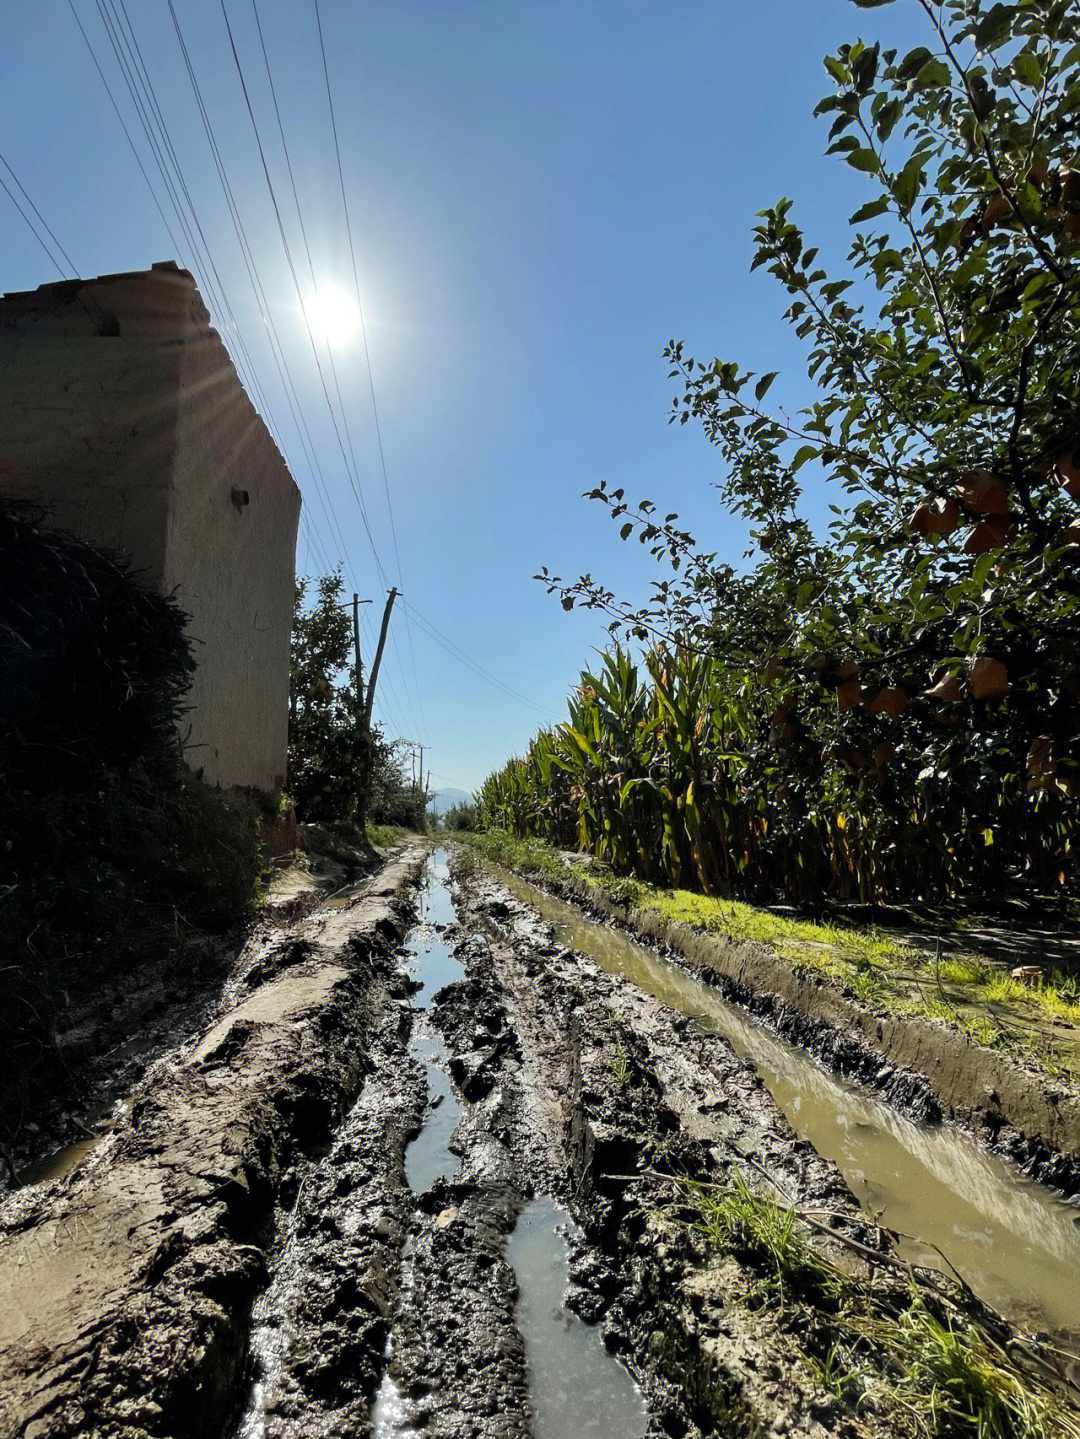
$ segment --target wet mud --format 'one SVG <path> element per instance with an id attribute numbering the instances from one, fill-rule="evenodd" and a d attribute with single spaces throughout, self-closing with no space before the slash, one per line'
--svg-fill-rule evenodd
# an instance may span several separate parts
<path id="1" fill-rule="evenodd" d="M 1080 1087 L 1054 1078 L 1017 1057 L 986 1048 L 941 1021 L 886 1013 L 816 977 L 799 975 L 767 944 L 733 940 L 666 919 L 655 911 L 631 909 L 581 881 L 550 881 L 543 875 L 528 875 L 529 881 L 576 905 L 603 923 L 614 923 L 665 952 L 836 1071 L 877 1090 L 891 1104 L 916 1117 L 934 1119 L 944 1115 L 970 1129 L 984 1144 L 1014 1161 L 1028 1175 L 1069 1195 L 1080 1195 Z"/>
<path id="2" fill-rule="evenodd" d="M 711 1244 L 685 1186 L 718 1193 L 743 1176 L 802 1213 L 823 1214 L 814 1249 L 858 1291 L 907 1300 L 910 1282 L 894 1236 L 867 1216 L 835 1163 L 800 1136 L 739 1045 L 566 944 L 558 930 L 496 877 L 414 844 L 365 887 L 245 951 L 208 1022 L 149 1069 L 114 1115 L 111 1134 L 70 1171 L 24 1187 L 0 1206 L 0 1436 L 354 1436 L 431 1439 L 706 1439 L 714 1434 L 897 1435 L 895 1411 L 871 1380 L 854 1399 L 831 1379 L 830 1319 L 806 1293 L 774 1303 L 776 1280 L 749 1247 Z M 931 1303 L 959 1298 L 1011 1345 L 1009 1328 L 940 1274 L 924 1280 Z"/>

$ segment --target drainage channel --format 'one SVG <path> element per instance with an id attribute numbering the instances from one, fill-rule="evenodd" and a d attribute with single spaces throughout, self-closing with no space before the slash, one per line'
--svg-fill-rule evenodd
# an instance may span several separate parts
<path id="1" fill-rule="evenodd" d="M 647 1422 L 643 1399 L 626 1370 L 604 1347 L 598 1333 L 574 1316 L 562 1302 L 569 1283 L 567 1234 L 573 1230 L 572 1218 L 543 1197 L 524 1206 L 508 1239 L 506 1257 L 515 1272 L 518 1289 L 516 1320 L 525 1345 L 533 1439 L 574 1439 L 618 1434 L 621 1439 L 640 1439 Z M 453 1176 L 459 1164 L 450 1144 L 463 1111 L 452 1094 L 447 1050 L 422 1013 L 436 991 L 464 973 L 441 931 L 455 920 L 445 849 L 436 849 L 420 893 L 420 919 L 408 942 L 419 1019 L 412 1043 L 413 1054 L 426 1070 L 430 1104 L 421 1129 L 405 1153 L 406 1175 L 413 1193 L 421 1197 L 438 1179 Z M 431 1408 L 439 1403 L 438 1394 L 426 1394 L 418 1407 L 394 1378 L 392 1330 L 372 1417 L 373 1439 L 419 1439 L 430 1423 Z M 404 1252 L 401 1297 L 406 1300 L 415 1283 L 412 1240 Z"/>
<path id="2" fill-rule="evenodd" d="M 913 1263 L 937 1267 L 954 1266 L 976 1293 L 1021 1326 L 1054 1331 L 1073 1346 L 1080 1337 L 1080 1211 L 951 1127 L 911 1121 L 869 1092 L 830 1073 L 800 1049 L 790 1046 L 704 983 L 619 931 L 601 926 L 573 907 L 501 869 L 500 880 L 516 898 L 538 910 L 559 942 L 592 958 L 608 973 L 624 977 L 671 1008 L 691 1018 L 703 1031 L 720 1034 L 753 1066 L 796 1132 L 839 1168 L 867 1214 L 903 1235 L 902 1252 Z"/>

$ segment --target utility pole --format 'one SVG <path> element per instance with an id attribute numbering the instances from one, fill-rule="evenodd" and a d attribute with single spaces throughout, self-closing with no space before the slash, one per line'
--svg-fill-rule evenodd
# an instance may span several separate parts
<path id="1" fill-rule="evenodd" d="M 358 726 L 362 723 L 364 700 L 360 643 L 359 620 L 359 606 L 361 602 L 357 593 L 353 594 L 353 628 L 355 671 L 355 713 Z M 362 602 L 371 603 L 370 599 Z"/>
<path id="2" fill-rule="evenodd" d="M 366 823 L 368 794 L 372 773 L 371 722 L 375 692 L 386 640 L 392 608 L 399 591 L 395 588 L 390 589 L 384 612 L 375 655 L 363 703 L 361 724 L 362 768 L 358 800 L 358 824 L 362 834 Z"/>
<path id="3" fill-rule="evenodd" d="M 382 621 L 380 633 L 364 705 L 364 731 L 369 732 L 376 686 L 384 649 L 392 609 L 399 592 L 395 587 L 389 591 Z"/>

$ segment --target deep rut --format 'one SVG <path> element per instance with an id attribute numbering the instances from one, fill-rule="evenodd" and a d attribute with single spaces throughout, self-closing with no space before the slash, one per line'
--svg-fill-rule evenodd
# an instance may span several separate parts
<path id="1" fill-rule="evenodd" d="M 835 1382 L 837 1319 L 828 1292 L 778 1274 L 746 1238 L 720 1247 L 706 1235 L 691 1193 L 726 1193 L 748 1176 L 760 1195 L 827 1218 L 811 1248 L 859 1301 L 871 1293 L 900 1310 L 911 1294 L 890 1235 L 865 1218 L 834 1165 L 797 1137 L 753 1068 L 720 1033 L 703 1031 L 636 985 L 567 948 L 549 925 L 487 872 L 463 869 L 451 885 L 444 856 L 411 848 L 361 895 L 311 917 L 240 965 L 212 1027 L 145 1077 L 109 1141 L 67 1179 L 27 1190 L 0 1209 L 0 1259 L 11 1337 L 0 1361 L 1 1435 L 107 1435 L 120 1439 L 228 1434 L 247 1439 L 331 1435 L 445 1439 L 704 1439 L 715 1434 L 903 1435 L 885 1381 Z M 1009 1329 L 944 1279 L 926 1279 L 925 1292 L 944 1315 L 958 1299 L 1008 1348 Z M 83 1245 L 49 1239 L 59 1225 L 83 1224 Z M 47 1252 L 28 1269 L 31 1239 Z"/>

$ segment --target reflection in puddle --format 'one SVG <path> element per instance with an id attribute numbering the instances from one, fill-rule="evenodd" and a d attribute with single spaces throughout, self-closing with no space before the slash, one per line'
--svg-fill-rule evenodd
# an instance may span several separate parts
<path id="1" fill-rule="evenodd" d="M 605 1350 L 600 1334 L 564 1308 L 563 1299 L 568 1283 L 567 1243 L 560 1229 L 573 1227 L 569 1216 L 544 1198 L 531 1202 L 521 1214 L 507 1245 L 507 1258 L 516 1273 L 520 1294 L 516 1321 L 525 1343 L 531 1403 L 535 1415 L 533 1439 L 639 1439 L 647 1426 L 643 1400 L 626 1370 Z"/>
<path id="2" fill-rule="evenodd" d="M 413 1039 L 412 1052 L 425 1066 L 429 1096 L 434 1105 L 428 1109 L 420 1132 L 407 1148 L 405 1156 L 405 1172 L 410 1187 L 415 1194 L 425 1193 L 438 1178 L 453 1175 L 459 1161 L 450 1149 L 451 1137 L 460 1117 L 460 1108 L 453 1095 L 451 1083 L 445 1068 L 446 1054 L 441 1040 L 431 1035 L 422 1035 Z"/>
<path id="3" fill-rule="evenodd" d="M 560 943 L 587 954 L 609 973 L 622 975 L 666 1005 L 693 1018 L 703 1031 L 720 1034 L 753 1066 L 795 1130 L 822 1155 L 835 1162 L 864 1209 L 889 1227 L 916 1238 L 903 1243 L 902 1252 L 914 1263 L 943 1267 L 936 1245 L 980 1296 L 1020 1324 L 1080 1334 L 1080 1212 L 953 1128 L 918 1123 L 903 1116 L 875 1097 L 828 1072 L 801 1050 L 789 1046 L 707 985 L 618 931 L 593 923 L 572 907 L 501 871 L 506 887 L 550 922 Z"/>
<path id="4" fill-rule="evenodd" d="M 413 1192 L 419 1195 L 429 1189 L 437 1178 L 451 1176 L 457 1167 L 457 1158 L 450 1152 L 449 1141 L 461 1115 L 447 1071 L 447 1055 L 441 1039 L 431 1031 L 419 1029 L 414 1033 L 410 1051 L 425 1067 L 429 1096 L 435 1105 L 429 1107 L 420 1132 L 407 1148 L 405 1160 L 406 1175 Z M 406 952 L 414 957 L 410 968 L 420 987 L 415 997 L 418 1004 L 428 1003 L 436 992 L 462 975 L 462 967 L 434 925 L 450 925 L 456 918 L 450 894 L 446 850 L 439 848 L 432 853 L 419 894 L 420 921 L 406 943 Z"/>

